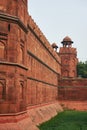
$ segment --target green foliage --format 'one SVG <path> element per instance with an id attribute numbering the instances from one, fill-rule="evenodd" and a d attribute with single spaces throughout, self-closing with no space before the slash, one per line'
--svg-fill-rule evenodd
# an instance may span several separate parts
<path id="1" fill-rule="evenodd" d="M 41 130 L 87 130 L 87 112 L 83 112 L 73 111 L 65 111 L 61 113 L 60 113 L 49 121 L 47 121 L 47 122 L 40 125 L 39 128 Z"/>
<path id="2" fill-rule="evenodd" d="M 83 78 L 87 78 L 87 61 L 83 62 L 79 62 L 77 66 L 77 72 L 78 76 L 82 77 Z"/>

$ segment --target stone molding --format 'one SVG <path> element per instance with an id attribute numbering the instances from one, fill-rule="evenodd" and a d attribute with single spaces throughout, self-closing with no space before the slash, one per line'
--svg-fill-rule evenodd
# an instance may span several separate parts
<path id="1" fill-rule="evenodd" d="M 0 64 L 5 65 L 16 66 L 26 70 L 28 70 L 28 68 L 23 65 L 21 65 L 17 63 L 10 62 L 6 62 L 0 61 Z"/>
<path id="2" fill-rule="evenodd" d="M 51 68 L 41 60 L 36 56 L 33 54 L 31 54 L 33 53 L 28 50 L 27 53 L 37 60 L 42 64 L 52 71 L 58 75 L 60 74 L 58 73 L 54 70 Z"/>
<path id="3" fill-rule="evenodd" d="M 23 24 L 23 23 L 18 17 L 14 16 L 4 13 L 0 12 L 0 20 L 5 21 L 10 21 L 17 24 L 22 28 L 25 33 L 29 32 L 28 31 L 27 27 Z"/>

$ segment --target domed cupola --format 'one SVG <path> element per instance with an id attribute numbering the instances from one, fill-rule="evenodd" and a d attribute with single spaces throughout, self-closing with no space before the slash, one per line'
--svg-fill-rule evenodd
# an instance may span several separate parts
<path id="1" fill-rule="evenodd" d="M 63 47 L 71 47 L 73 42 L 70 37 L 66 36 L 61 43 L 63 44 Z"/>
<path id="2" fill-rule="evenodd" d="M 53 43 L 52 46 L 52 48 L 56 50 L 57 52 L 58 47 L 56 43 Z"/>

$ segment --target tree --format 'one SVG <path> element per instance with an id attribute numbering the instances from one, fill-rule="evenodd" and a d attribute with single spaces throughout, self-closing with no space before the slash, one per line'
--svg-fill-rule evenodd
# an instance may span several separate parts
<path id="1" fill-rule="evenodd" d="M 87 61 L 83 62 L 79 62 L 77 66 L 77 73 L 78 77 L 87 78 Z"/>

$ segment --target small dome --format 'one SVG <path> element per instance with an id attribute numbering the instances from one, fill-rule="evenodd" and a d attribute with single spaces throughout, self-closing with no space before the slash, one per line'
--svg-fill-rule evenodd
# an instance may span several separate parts
<path id="1" fill-rule="evenodd" d="M 54 48 L 58 48 L 58 47 L 55 42 L 54 44 L 53 42 L 52 47 Z"/>
<path id="2" fill-rule="evenodd" d="M 66 36 L 63 40 L 62 43 L 65 42 L 69 42 L 73 43 L 73 42 L 70 37 Z"/>

